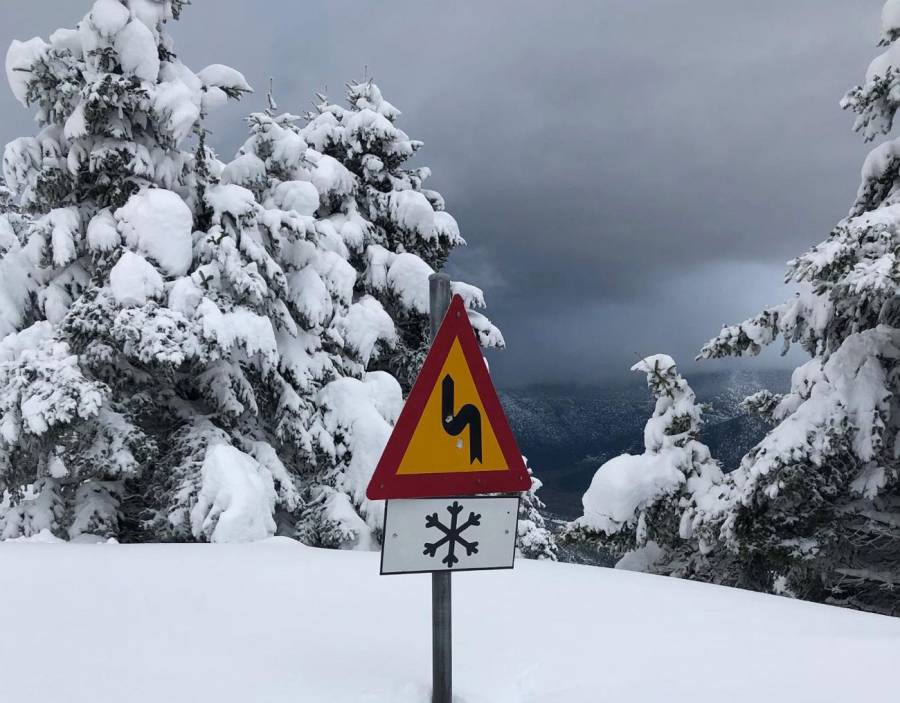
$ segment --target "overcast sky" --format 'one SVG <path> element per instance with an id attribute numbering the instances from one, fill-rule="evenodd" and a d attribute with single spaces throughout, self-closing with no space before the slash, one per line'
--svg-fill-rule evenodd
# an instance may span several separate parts
<path id="1" fill-rule="evenodd" d="M 417 162 L 434 170 L 430 187 L 442 191 L 470 246 L 452 258 L 450 274 L 485 288 L 491 317 L 505 333 L 510 349 L 490 357 L 495 377 L 507 387 L 537 381 L 587 382 L 623 378 L 638 355 L 671 352 L 687 372 L 721 368 L 720 362 L 695 365 L 689 361 L 724 322 L 737 322 L 790 294 L 782 283 L 784 262 L 824 238 L 851 205 L 866 148 L 837 104 L 844 92 L 859 82 L 876 51 L 881 0 L 453 0 L 196 0 L 173 30 L 179 55 L 196 71 L 211 63 L 228 63 L 245 73 L 258 94 L 213 116 L 213 146 L 229 158 L 246 135 L 242 115 L 262 107 L 269 76 L 274 78 L 279 106 L 296 113 L 307 108 L 317 89 L 339 98 L 345 81 L 370 74 L 403 113 L 401 127 L 427 144 Z M 0 41 L 49 35 L 57 26 L 73 26 L 91 5 L 87 0 L 4 0 Z M 6 91 L 0 97 L 0 142 L 33 132 L 30 115 Z M 754 363 L 779 364 L 776 353 Z"/>

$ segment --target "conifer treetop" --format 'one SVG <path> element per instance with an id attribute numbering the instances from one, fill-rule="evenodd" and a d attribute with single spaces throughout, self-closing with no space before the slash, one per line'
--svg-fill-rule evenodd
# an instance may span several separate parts
<path id="1" fill-rule="evenodd" d="M 728 549 L 743 559 L 742 583 L 768 590 L 780 585 L 797 595 L 873 609 L 885 608 L 885 574 L 895 580 L 900 537 L 892 528 L 900 511 L 900 466 L 897 461 L 900 420 L 896 406 L 900 334 L 900 268 L 896 259 L 900 226 L 900 141 L 893 139 L 874 148 L 864 163 L 860 187 L 847 217 L 839 222 L 826 240 L 789 263 L 786 280 L 798 289 L 793 298 L 737 325 L 727 326 L 701 350 L 701 358 L 754 355 L 781 336 L 785 350 L 797 343 L 812 357 L 792 375 L 790 391 L 783 395 L 759 393 L 745 403 L 775 425 L 728 478 L 729 504 L 721 516 L 721 534 Z M 887 48 L 870 65 L 863 84 L 850 90 L 841 105 L 857 115 L 854 128 L 867 142 L 891 132 L 900 100 L 900 1 L 890 0 L 884 5 L 881 46 Z"/>
<path id="2" fill-rule="evenodd" d="M 667 355 L 656 355 L 643 359 L 631 369 L 646 375 L 648 387 L 656 400 L 654 411 L 644 430 L 645 452 L 637 456 L 627 454 L 614 458 L 597 470 L 590 488 L 583 497 L 584 515 L 574 523 L 574 530 L 583 533 L 601 535 L 625 550 L 645 547 L 650 540 L 672 546 L 694 537 L 694 527 L 710 514 L 720 509 L 718 488 L 723 480 L 722 471 L 698 436 L 703 424 L 702 409 L 688 383 L 679 373 L 673 359 Z M 657 520 L 652 518 L 662 510 L 667 517 Z"/>

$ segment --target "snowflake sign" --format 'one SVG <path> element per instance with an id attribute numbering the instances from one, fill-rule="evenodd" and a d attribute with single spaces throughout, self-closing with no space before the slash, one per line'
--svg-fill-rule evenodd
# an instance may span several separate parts
<path id="1" fill-rule="evenodd" d="M 519 498 L 515 496 L 491 496 L 467 497 L 454 497 L 387 501 L 384 527 L 381 574 L 423 573 L 445 571 L 457 572 L 490 569 L 509 569 L 514 567 L 516 537 L 518 533 Z"/>
<path id="2" fill-rule="evenodd" d="M 438 513 L 434 513 L 426 516 L 426 528 L 436 528 L 445 535 L 436 542 L 425 544 L 423 553 L 435 559 L 439 551 L 446 543 L 448 547 L 446 556 L 441 561 L 452 569 L 455 564 L 459 563 L 459 559 L 456 555 L 455 550 L 457 544 L 465 548 L 468 557 L 478 553 L 478 542 L 470 542 L 461 536 L 467 529 L 481 525 L 481 515 L 471 511 L 469 517 L 462 525 L 458 525 L 458 518 L 465 508 L 456 501 L 446 509 L 451 515 L 449 528 L 440 521 Z"/>

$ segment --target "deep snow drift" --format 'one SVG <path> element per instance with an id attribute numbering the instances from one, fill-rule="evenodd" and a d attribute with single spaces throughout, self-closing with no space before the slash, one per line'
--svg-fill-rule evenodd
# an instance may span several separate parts
<path id="1" fill-rule="evenodd" d="M 379 577 L 378 554 L 315 550 L 281 539 L 247 546 L 0 544 L 1 595 L 6 606 L 0 648 L 1 700 L 80 703 L 289 703 L 427 703 L 430 685 L 430 579 L 426 576 Z M 739 703 L 861 701 L 896 701 L 896 667 L 900 650 L 900 620 L 665 578 L 590 567 L 520 561 L 514 571 L 459 574 L 454 578 L 455 677 L 458 700 L 467 703 L 717 702 Z"/>

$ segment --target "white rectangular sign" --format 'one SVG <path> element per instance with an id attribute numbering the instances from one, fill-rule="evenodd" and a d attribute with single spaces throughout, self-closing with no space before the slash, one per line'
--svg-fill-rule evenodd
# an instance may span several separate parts
<path id="1" fill-rule="evenodd" d="M 388 500 L 386 509 L 381 571 L 382 575 L 447 571 L 463 571 L 513 568 L 514 564 L 519 501 L 519 497 L 461 497 L 455 498 L 400 500 Z"/>

